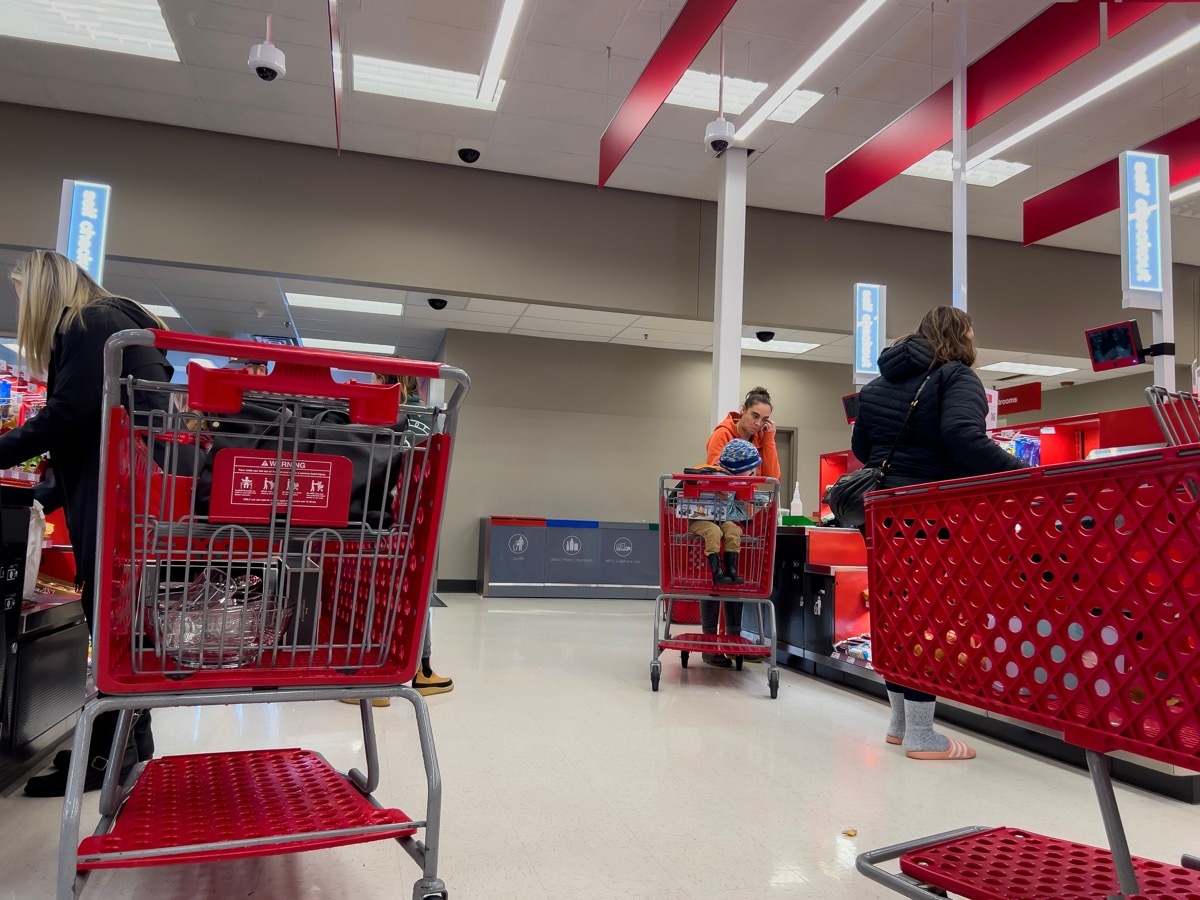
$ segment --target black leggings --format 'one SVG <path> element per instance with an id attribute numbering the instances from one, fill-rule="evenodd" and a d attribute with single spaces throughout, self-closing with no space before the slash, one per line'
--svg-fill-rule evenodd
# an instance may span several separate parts
<path id="1" fill-rule="evenodd" d="M 914 689 L 900 686 L 892 683 L 885 680 L 886 689 L 890 692 L 903 694 L 906 701 L 919 702 L 932 702 L 937 700 L 936 696 L 932 694 Z"/>

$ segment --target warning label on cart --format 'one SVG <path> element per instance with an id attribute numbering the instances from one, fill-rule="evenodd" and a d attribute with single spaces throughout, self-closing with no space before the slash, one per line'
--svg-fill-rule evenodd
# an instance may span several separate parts
<path id="1" fill-rule="evenodd" d="M 210 516 L 213 521 L 245 523 L 267 523 L 273 517 L 286 516 L 293 524 L 345 527 L 348 523 L 353 466 L 349 458 L 312 454 L 297 454 L 296 458 L 280 458 L 275 451 L 240 450 L 227 448 L 218 452 L 214 461 Z"/>

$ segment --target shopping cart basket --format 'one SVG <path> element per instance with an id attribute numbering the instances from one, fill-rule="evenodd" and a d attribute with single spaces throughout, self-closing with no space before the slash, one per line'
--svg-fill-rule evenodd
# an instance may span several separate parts
<path id="1" fill-rule="evenodd" d="M 125 331 L 111 337 L 106 348 L 102 445 L 103 497 L 96 581 L 97 606 L 94 667 L 99 696 L 84 707 L 75 734 L 61 829 L 58 887 L 59 900 L 75 896 L 93 869 L 197 862 L 301 851 L 392 838 L 423 868 L 413 898 L 446 898 L 437 870 L 442 787 L 425 699 L 405 685 L 415 674 L 430 593 L 456 420 L 469 381 L 462 371 L 434 363 L 320 352 L 155 331 Z M 340 774 L 318 754 L 298 748 L 167 757 L 137 766 L 124 786 L 111 765 L 100 798 L 101 820 L 94 836 L 78 842 L 87 750 L 96 715 L 115 710 L 121 713 L 110 759 L 120 759 L 137 709 L 160 707 L 359 699 L 367 770 Z M 413 704 L 427 781 L 426 817 L 422 822 L 374 800 L 380 766 L 370 698 L 400 696 Z M 186 386 L 120 378 L 123 350 L 134 345 L 220 356 L 265 358 L 275 363 L 268 376 L 188 365 Z M 428 438 L 415 437 L 400 418 L 399 386 L 334 382 L 333 369 L 446 379 L 453 391 L 445 408 L 403 407 L 403 411 L 429 414 L 441 427 Z"/>
<path id="2" fill-rule="evenodd" d="M 937 896 L 929 886 L 970 898 L 997 900 L 1031 897 L 1077 898 L 1200 897 L 1200 859 L 1186 856 L 1178 867 L 1131 856 L 1113 793 L 1109 752 L 1119 750 L 1189 769 L 1200 769 L 1200 580 L 1200 445 L 875 493 L 867 503 L 874 665 L 888 680 L 1062 733 L 1065 741 L 1084 749 L 1110 846 L 1105 850 L 1011 828 L 969 827 L 865 853 L 857 860 L 858 871 L 910 898 Z M 899 875 L 880 867 L 899 858 Z"/>
<path id="3" fill-rule="evenodd" d="M 1180 446 L 1200 443 L 1200 398 L 1190 393 L 1171 391 L 1159 386 L 1152 386 L 1146 389 L 1147 398 L 1167 442 L 1171 446 Z"/>
<path id="4" fill-rule="evenodd" d="M 661 594 L 657 597 L 654 612 L 654 650 L 651 666 L 651 689 L 659 690 L 662 650 L 680 651 L 682 667 L 687 668 L 690 652 L 730 655 L 740 671 L 744 658 L 767 658 L 770 697 L 778 697 L 779 674 L 774 655 L 775 615 L 771 598 L 777 515 L 778 481 L 766 478 L 701 474 L 665 475 L 659 480 Z M 761 627 L 758 641 L 753 642 L 738 634 L 671 633 L 672 623 L 696 624 L 700 598 L 739 602 L 765 608 L 770 624 L 769 629 Z M 703 539 L 689 532 L 689 524 L 694 520 L 735 521 L 742 530 L 739 571 L 746 583 L 714 585 L 704 552 Z"/>

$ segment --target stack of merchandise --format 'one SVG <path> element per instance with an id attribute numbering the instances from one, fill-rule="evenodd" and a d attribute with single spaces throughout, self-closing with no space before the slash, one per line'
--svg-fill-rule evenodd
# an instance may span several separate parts
<path id="1" fill-rule="evenodd" d="M 0 363 L 0 434 L 24 424 L 36 416 L 46 405 L 45 386 Z M 0 480 L 27 484 L 39 482 L 46 463 L 43 457 L 39 456 L 11 469 L 0 471 Z"/>

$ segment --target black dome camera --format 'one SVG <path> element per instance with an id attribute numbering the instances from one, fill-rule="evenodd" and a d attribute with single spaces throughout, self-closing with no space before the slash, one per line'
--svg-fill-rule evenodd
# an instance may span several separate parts
<path id="1" fill-rule="evenodd" d="M 446 300 L 442 298 L 436 298 L 430 297 L 427 301 L 430 307 L 436 310 L 444 310 L 448 305 Z"/>
<path id="2" fill-rule="evenodd" d="M 480 151 L 474 148 L 465 147 L 458 150 L 457 154 L 460 160 L 466 164 L 474 164 L 480 159 L 481 155 Z"/>
<path id="3" fill-rule="evenodd" d="M 772 341 L 775 337 L 775 331 L 764 330 L 756 332 L 756 336 L 759 341 L 765 343 Z"/>

